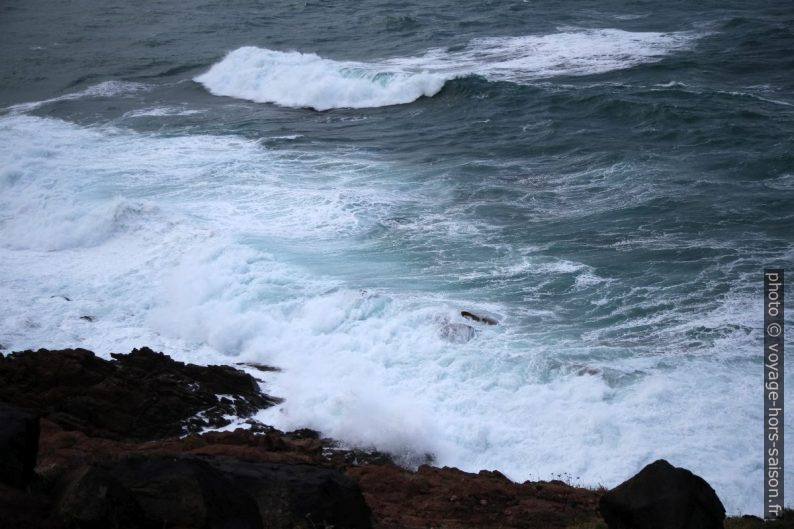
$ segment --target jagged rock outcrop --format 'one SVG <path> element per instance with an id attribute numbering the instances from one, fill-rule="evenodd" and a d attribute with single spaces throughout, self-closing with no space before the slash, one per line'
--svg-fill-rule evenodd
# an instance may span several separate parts
<path id="1" fill-rule="evenodd" d="M 262 393 L 255 379 L 246 373 L 228 366 L 199 366 L 175 361 L 166 355 L 142 347 L 127 354 L 112 354 L 112 361 L 102 359 L 83 349 L 24 351 L 0 357 L 0 399 L 45 416 L 67 429 L 82 431 L 88 435 L 113 439 L 148 440 L 181 435 L 208 427 L 221 427 L 229 424 L 228 416 L 248 417 L 260 409 L 273 405 L 278 400 Z"/>

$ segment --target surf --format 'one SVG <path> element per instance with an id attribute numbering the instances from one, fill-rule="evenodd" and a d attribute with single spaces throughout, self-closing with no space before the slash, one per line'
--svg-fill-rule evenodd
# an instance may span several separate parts
<path id="1" fill-rule="evenodd" d="M 214 95 L 235 97 L 262 103 L 274 103 L 281 106 L 301 108 L 312 108 L 320 111 L 335 108 L 367 108 L 409 103 L 423 96 L 431 97 L 441 89 L 449 77 L 423 72 L 413 73 L 406 71 L 381 69 L 376 65 L 353 62 L 339 62 L 323 58 L 313 53 L 283 52 L 247 46 L 230 52 L 225 58 L 194 80 L 204 85 Z"/>
<path id="2" fill-rule="evenodd" d="M 477 38 L 460 48 L 433 48 L 418 56 L 392 58 L 371 62 L 337 61 L 312 53 L 274 50 L 252 46 L 245 46 L 232 51 L 202 74 L 193 79 L 213 94 L 295 108 L 309 108 L 320 111 L 338 108 L 371 108 L 410 103 L 422 97 L 434 97 L 450 80 L 475 75 L 487 80 L 529 84 L 538 79 L 564 75 L 576 76 L 597 74 L 659 60 L 668 54 L 689 47 L 698 35 L 690 32 L 631 32 L 614 29 L 570 30 L 547 35 Z"/>

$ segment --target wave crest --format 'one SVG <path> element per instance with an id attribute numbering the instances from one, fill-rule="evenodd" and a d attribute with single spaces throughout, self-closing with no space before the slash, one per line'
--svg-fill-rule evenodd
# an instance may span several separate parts
<path id="1" fill-rule="evenodd" d="M 378 69 L 376 65 L 351 62 L 339 62 L 322 58 L 312 53 L 282 52 L 254 47 L 243 47 L 229 53 L 223 60 L 211 67 L 209 71 L 195 78 L 197 82 L 201 83 L 213 94 L 276 104 L 289 107 L 307 107 L 322 111 L 334 108 L 360 108 L 385 106 L 412 102 L 422 96 L 433 96 L 443 87 L 446 77 L 425 72 L 416 73 Z"/>
<path id="2" fill-rule="evenodd" d="M 419 56 L 394 58 L 372 63 L 329 60 L 313 53 L 283 52 L 249 46 L 232 51 L 207 71 L 194 79 L 214 94 L 291 107 L 324 110 L 335 108 L 367 108 L 409 103 L 423 96 L 431 97 L 438 93 L 447 81 L 476 74 L 488 80 L 528 84 L 538 79 L 564 75 L 591 75 L 621 69 L 659 60 L 669 53 L 686 48 L 698 36 L 690 32 L 663 33 L 653 32 L 630 32 L 614 29 L 594 30 L 573 30 L 544 35 L 478 38 L 459 48 L 434 48 Z"/>

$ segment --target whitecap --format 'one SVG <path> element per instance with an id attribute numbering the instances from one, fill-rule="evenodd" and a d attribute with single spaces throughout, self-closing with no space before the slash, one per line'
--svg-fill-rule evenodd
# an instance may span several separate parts
<path id="1" fill-rule="evenodd" d="M 85 89 L 60 96 L 39 101 L 22 103 L 6 107 L 4 110 L 11 113 L 16 113 L 29 112 L 47 104 L 84 98 L 90 98 L 109 97 L 122 94 L 138 92 L 150 89 L 150 86 L 142 83 L 111 80 L 92 85 Z"/>
<path id="2" fill-rule="evenodd" d="M 439 92 L 448 80 L 476 74 L 492 81 L 505 81 L 526 84 L 542 78 L 564 75 L 590 75 L 629 67 L 659 60 L 669 53 L 687 48 L 698 35 L 690 32 L 631 32 L 615 29 L 580 30 L 572 29 L 546 35 L 476 38 L 460 49 L 433 48 L 420 56 L 392 58 L 373 62 L 338 61 L 322 57 L 313 53 L 287 52 L 247 46 L 232 51 L 208 70 L 194 79 L 213 94 L 290 107 L 324 110 L 335 108 L 368 108 L 409 103 L 421 97 L 431 97 Z"/>

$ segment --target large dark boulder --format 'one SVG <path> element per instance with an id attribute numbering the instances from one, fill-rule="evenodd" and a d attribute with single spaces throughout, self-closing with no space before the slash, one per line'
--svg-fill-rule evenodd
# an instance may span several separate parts
<path id="1" fill-rule="evenodd" d="M 603 495 L 600 501 L 600 510 L 605 521 L 610 529 L 722 529 L 725 516 L 725 509 L 711 486 L 704 480 L 686 469 L 674 467 L 665 460 L 657 460 L 644 468 L 636 475 Z"/>
<path id="2" fill-rule="evenodd" d="M 110 463 L 96 463 L 83 467 L 66 478 L 57 504 L 60 515 L 72 526 L 83 529 L 123 527 L 129 529 L 175 527 L 217 529 L 307 529 L 319 527 L 370 528 L 370 512 L 357 486 L 338 470 L 309 465 L 244 461 L 226 456 L 178 456 L 174 457 L 131 457 Z"/>
<path id="3" fill-rule="evenodd" d="M 344 528 L 367 528 L 371 526 L 371 513 L 357 484 L 338 469 L 328 468 L 305 464 L 279 463 L 258 463 L 253 465 L 228 457 L 217 457 L 210 460 L 212 466 L 232 479 L 245 490 L 257 502 L 264 527 L 276 529 L 309 529 L 325 527 Z"/>
<path id="4" fill-rule="evenodd" d="M 122 528 L 158 528 L 167 527 L 260 529 L 262 526 L 256 505 L 241 487 L 205 462 L 195 459 L 169 458 L 130 458 L 111 464 L 94 464 L 79 469 L 69 477 L 63 493 L 57 502 L 60 515 L 71 525 L 85 529 Z"/>
<path id="5" fill-rule="evenodd" d="M 26 487 L 31 480 L 37 457 L 39 436 L 39 426 L 38 417 L 15 406 L 0 402 L 0 481 L 13 487 L 20 488 Z"/>
<path id="6" fill-rule="evenodd" d="M 113 354 L 111 362 L 97 357 L 92 352 L 82 349 L 23 351 L 0 357 L 0 399 L 34 411 L 67 429 L 81 431 L 91 436 L 138 441 L 158 439 L 199 431 L 207 427 L 221 427 L 229 424 L 228 416 L 246 417 L 279 401 L 262 393 L 256 380 L 248 374 L 228 366 L 199 366 L 175 361 L 166 355 L 142 347 L 127 354 Z"/>

